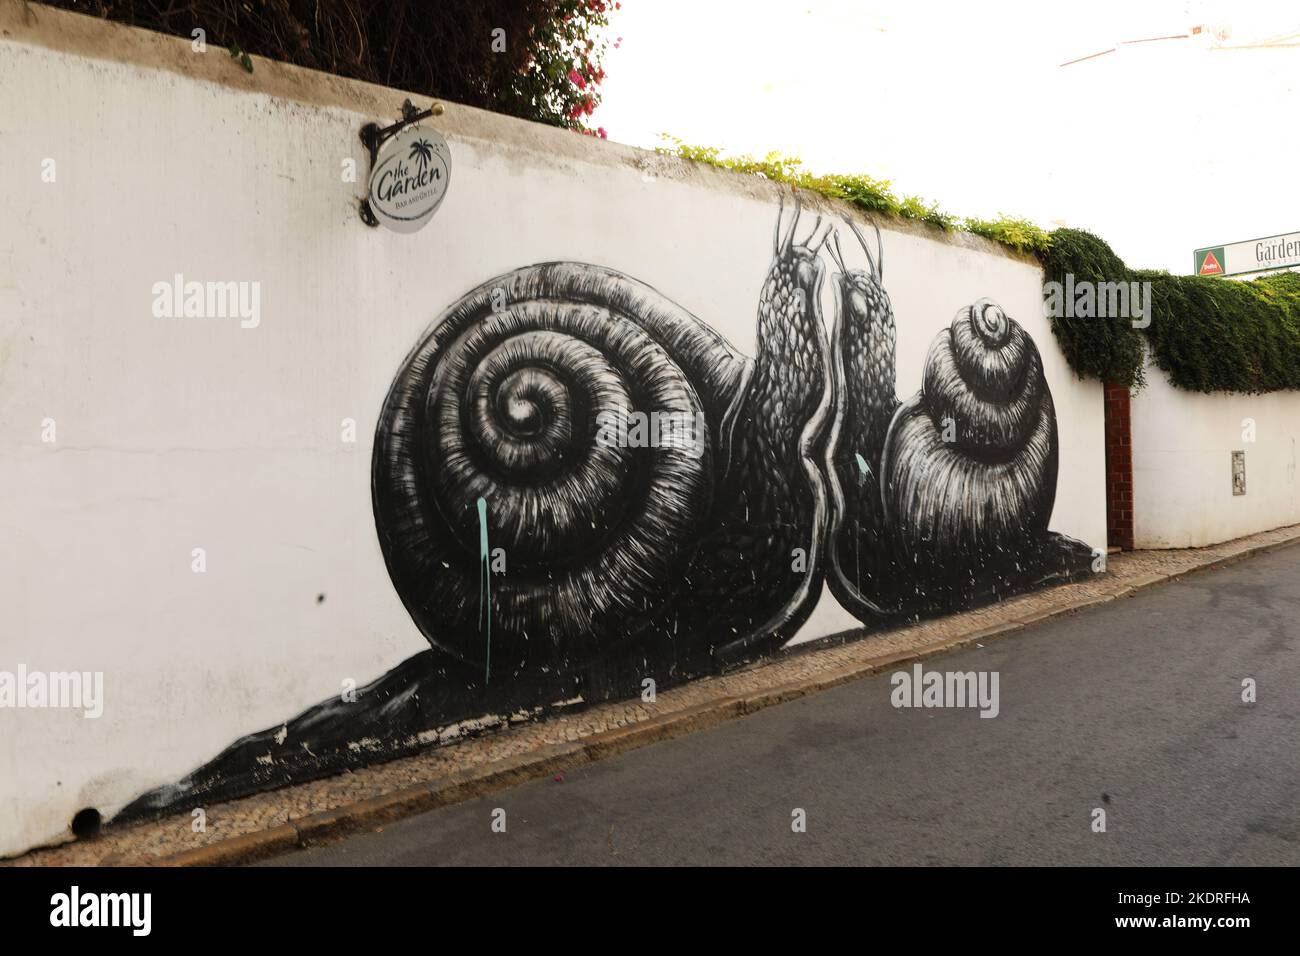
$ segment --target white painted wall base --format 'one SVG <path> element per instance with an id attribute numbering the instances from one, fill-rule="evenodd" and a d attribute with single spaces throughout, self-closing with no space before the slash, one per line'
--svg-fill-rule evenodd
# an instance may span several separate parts
<path id="1" fill-rule="evenodd" d="M 1176 389 L 1156 366 L 1147 365 L 1148 386 L 1131 400 L 1135 548 L 1173 548 L 1200 547 L 1300 522 L 1300 505 L 1296 486 L 1297 441 L 1300 437 L 1300 392 L 1284 392 L 1259 395 L 1200 394 Z M 1232 451 L 1245 451 L 1246 495 L 1234 496 L 1232 484 Z"/>

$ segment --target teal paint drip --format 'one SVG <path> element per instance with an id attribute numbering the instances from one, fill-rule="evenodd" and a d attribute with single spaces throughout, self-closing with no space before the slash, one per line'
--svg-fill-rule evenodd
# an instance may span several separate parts
<path id="1" fill-rule="evenodd" d="M 480 609 L 479 628 L 483 629 L 485 617 L 486 624 L 485 687 L 490 681 L 491 613 L 491 582 L 490 555 L 488 539 L 487 506 L 486 499 L 480 496 L 477 500 L 480 534 L 480 558 L 482 571 L 480 583 Z"/>

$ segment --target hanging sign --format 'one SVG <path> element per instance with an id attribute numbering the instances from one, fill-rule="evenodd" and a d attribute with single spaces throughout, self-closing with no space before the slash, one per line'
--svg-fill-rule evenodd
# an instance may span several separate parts
<path id="1" fill-rule="evenodd" d="M 436 131 L 413 125 L 397 133 L 384 145 L 372 169 L 369 186 L 369 207 L 378 221 L 398 233 L 412 233 L 420 229 L 433 217 L 447 191 L 451 169 L 451 159 L 448 144 Z"/>

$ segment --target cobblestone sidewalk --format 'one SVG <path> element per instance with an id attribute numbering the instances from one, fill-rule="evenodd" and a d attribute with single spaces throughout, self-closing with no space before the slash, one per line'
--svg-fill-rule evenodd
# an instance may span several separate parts
<path id="1" fill-rule="evenodd" d="M 1054 616 L 1082 610 L 1194 571 L 1211 568 L 1300 541 L 1299 525 L 1258 534 L 1205 549 L 1133 552 L 1111 556 L 1107 573 L 1085 582 L 1048 589 L 985 608 L 853 640 L 816 642 L 786 651 L 768 662 L 728 675 L 703 679 L 658 694 L 654 705 L 635 701 L 604 704 L 549 720 L 520 725 L 399 760 L 206 808 L 206 832 L 193 833 L 189 813 L 106 830 L 95 838 L 35 851 L 0 864 L 10 866 L 197 864 L 229 863 L 283 852 L 308 841 L 324 839 L 495 790 L 528 779 L 702 728 L 918 658 L 1019 629 Z"/>

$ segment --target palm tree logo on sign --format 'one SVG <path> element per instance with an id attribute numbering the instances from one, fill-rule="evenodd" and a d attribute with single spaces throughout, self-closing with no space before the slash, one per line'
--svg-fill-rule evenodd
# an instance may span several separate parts
<path id="1" fill-rule="evenodd" d="M 410 159 L 418 164 L 422 170 L 426 169 L 432 160 L 433 156 L 433 145 L 425 138 L 420 138 L 411 145 L 409 156 Z"/>

